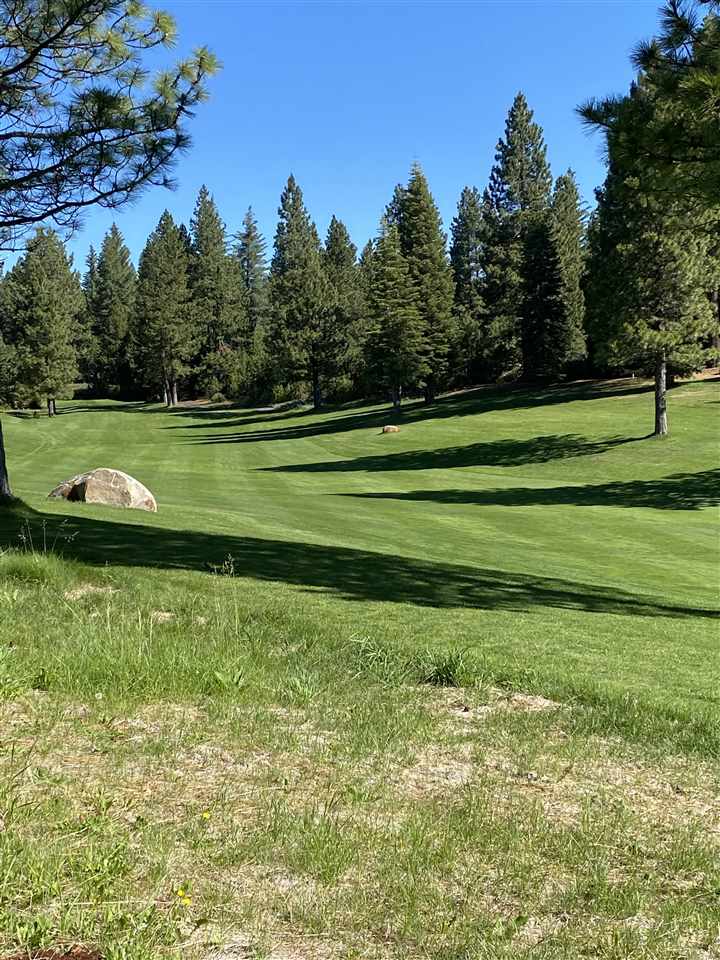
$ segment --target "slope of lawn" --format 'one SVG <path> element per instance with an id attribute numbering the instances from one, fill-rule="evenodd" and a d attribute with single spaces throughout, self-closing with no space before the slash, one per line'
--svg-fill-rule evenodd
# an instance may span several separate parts
<path id="1" fill-rule="evenodd" d="M 692 383 L 676 388 L 671 397 L 672 436 L 662 442 L 647 437 L 653 398 L 647 386 L 628 382 L 544 391 L 488 390 L 448 398 L 429 408 L 411 404 L 400 416 L 401 434 L 382 435 L 378 428 L 392 418 L 385 408 L 349 408 L 318 415 L 301 410 L 275 414 L 195 408 L 169 413 L 148 405 L 67 402 L 55 420 L 5 418 L 15 492 L 35 511 L 30 529 L 63 516 L 77 535 L 64 552 L 97 563 L 208 571 L 226 562 L 243 582 L 242 594 L 249 605 L 275 603 L 295 615 L 332 624 L 340 635 L 361 635 L 416 647 L 447 645 L 473 652 L 492 673 L 545 685 L 547 692 L 577 691 L 635 695 L 697 709 L 719 705 L 717 633 L 711 617 L 718 600 L 718 384 Z M 161 506 L 157 516 L 48 502 L 45 495 L 59 480 L 96 465 L 116 466 L 146 482 Z M 4 523 L 4 541 L 13 541 L 18 523 L 15 518 Z"/>
<path id="2" fill-rule="evenodd" d="M 718 624 L 718 384 L 682 384 L 670 395 L 671 437 L 647 439 L 653 408 L 649 385 L 626 381 L 546 390 L 488 389 L 443 398 L 431 407 L 409 404 L 398 417 L 400 434 L 380 434 L 393 415 L 379 406 L 269 412 L 190 405 L 170 413 L 150 404 L 63 402 L 58 418 L 3 416 L 13 487 L 21 501 L 0 514 L 0 957 L 101 957 L 105 960 L 570 960 L 705 960 L 720 957 L 717 899 L 720 888 L 720 663 Z M 57 482 L 96 465 L 122 468 L 150 486 L 160 503 L 157 515 L 46 500 Z M 90 952 L 65 954 L 72 943 Z"/>

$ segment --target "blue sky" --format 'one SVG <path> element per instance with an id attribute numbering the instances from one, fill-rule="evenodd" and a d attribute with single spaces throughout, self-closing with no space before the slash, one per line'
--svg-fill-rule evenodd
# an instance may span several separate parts
<path id="1" fill-rule="evenodd" d="M 194 146 L 176 167 L 177 191 L 151 190 L 133 207 L 119 211 L 93 211 L 70 246 L 80 267 L 91 242 L 97 246 L 114 218 L 136 259 L 165 206 L 179 219 L 188 222 L 200 184 L 207 183 L 231 232 L 237 229 L 250 203 L 271 246 L 280 192 L 291 170 L 302 187 L 308 207 L 323 236 L 333 212 L 344 221 L 359 248 L 376 232 L 378 220 L 395 184 L 405 179 L 413 160 L 422 164 L 448 230 L 460 191 L 468 183 L 484 188 L 508 108 L 518 90 L 523 89 L 545 134 L 554 175 L 572 166 L 588 203 L 603 176 L 600 138 L 588 135 L 572 111 L 586 97 L 624 91 L 633 76 L 627 55 L 636 41 L 655 32 L 658 0 L 504 0 L 360 2 L 239 2 L 235 0 L 172 0 L 163 4 L 178 20 L 179 45 L 169 59 L 203 43 L 213 48 L 225 68 L 211 83 L 211 101 L 200 107 L 191 127 Z"/>

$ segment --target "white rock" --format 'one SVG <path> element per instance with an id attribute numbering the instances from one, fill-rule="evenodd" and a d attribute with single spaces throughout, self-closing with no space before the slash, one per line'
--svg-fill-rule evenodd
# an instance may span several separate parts
<path id="1" fill-rule="evenodd" d="M 142 483 L 121 471 L 108 468 L 99 468 L 76 476 L 58 485 L 48 496 L 52 498 L 64 498 L 70 501 L 74 501 L 145 510 L 153 512 L 157 512 L 157 504 L 153 495 Z"/>

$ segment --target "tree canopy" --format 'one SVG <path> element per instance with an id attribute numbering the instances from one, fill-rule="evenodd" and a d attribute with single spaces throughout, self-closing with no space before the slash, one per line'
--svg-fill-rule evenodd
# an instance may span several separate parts
<path id="1" fill-rule="evenodd" d="M 149 50 L 174 44 L 177 32 L 172 17 L 131 0 L 0 0 L 0 247 L 15 248 L 34 225 L 51 219 L 58 228 L 75 229 L 84 209 L 92 205 L 116 206 L 137 195 L 145 186 L 169 183 L 169 172 L 180 153 L 188 148 L 190 140 L 185 124 L 197 104 L 206 98 L 206 80 L 219 66 L 211 53 L 204 47 L 151 79 L 145 64 Z"/>

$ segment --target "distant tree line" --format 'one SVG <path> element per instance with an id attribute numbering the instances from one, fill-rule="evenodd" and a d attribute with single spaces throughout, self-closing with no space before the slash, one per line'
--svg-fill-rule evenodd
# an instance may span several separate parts
<path id="1" fill-rule="evenodd" d="M 188 229 L 165 212 L 144 246 L 136 272 L 118 227 L 112 226 L 98 251 L 90 249 L 83 277 L 77 275 L 56 234 L 40 230 L 0 286 L 0 394 L 16 403 L 51 402 L 79 378 L 98 396 L 161 398 L 172 407 L 179 397 L 309 399 L 315 404 L 364 396 L 386 396 L 397 406 L 406 393 L 421 394 L 429 401 L 442 389 L 501 378 L 554 379 L 568 373 L 586 354 L 582 282 L 586 253 L 585 224 L 574 176 L 568 171 L 553 184 L 541 130 L 521 93 L 511 108 L 486 191 L 463 189 L 448 243 L 423 170 L 413 165 L 407 184 L 397 186 L 380 221 L 378 235 L 358 254 L 344 224 L 334 216 L 323 243 L 306 207 L 300 186 L 291 175 L 280 198 L 279 219 L 270 258 L 251 209 L 238 232 L 231 237 L 207 188 L 201 190 Z"/>
<path id="2" fill-rule="evenodd" d="M 84 381 L 92 395 L 163 400 L 171 408 L 181 399 L 310 400 L 316 408 L 327 402 L 383 396 L 397 407 L 408 393 L 432 401 L 439 391 L 485 382 L 516 380 L 540 383 L 591 373 L 638 371 L 664 380 L 668 373 L 696 370 L 706 362 L 718 335 L 718 222 L 712 205 L 693 210 L 643 190 L 644 157 L 616 149 L 619 133 L 608 134 L 609 171 L 592 217 L 586 217 L 572 170 L 553 181 L 542 130 L 522 94 L 518 94 L 509 112 L 486 189 L 464 188 L 447 238 L 424 172 L 414 164 L 407 183 L 396 187 L 381 218 L 377 235 L 359 254 L 344 224 L 333 216 L 323 242 L 292 175 L 282 192 L 271 256 L 250 208 L 239 231 L 231 236 L 209 191 L 202 187 L 188 228 L 165 211 L 148 239 L 135 268 L 117 225 L 111 228 L 98 251 L 91 249 L 81 277 L 54 232 L 42 229 L 29 241 L 26 252 L 0 284 L 0 398 L 13 403 L 44 402 L 52 416 L 55 397 L 65 395 L 73 382 Z M 617 109 L 625 124 L 647 109 L 647 89 L 638 85 Z M 589 119 L 600 106 L 585 107 Z"/>

